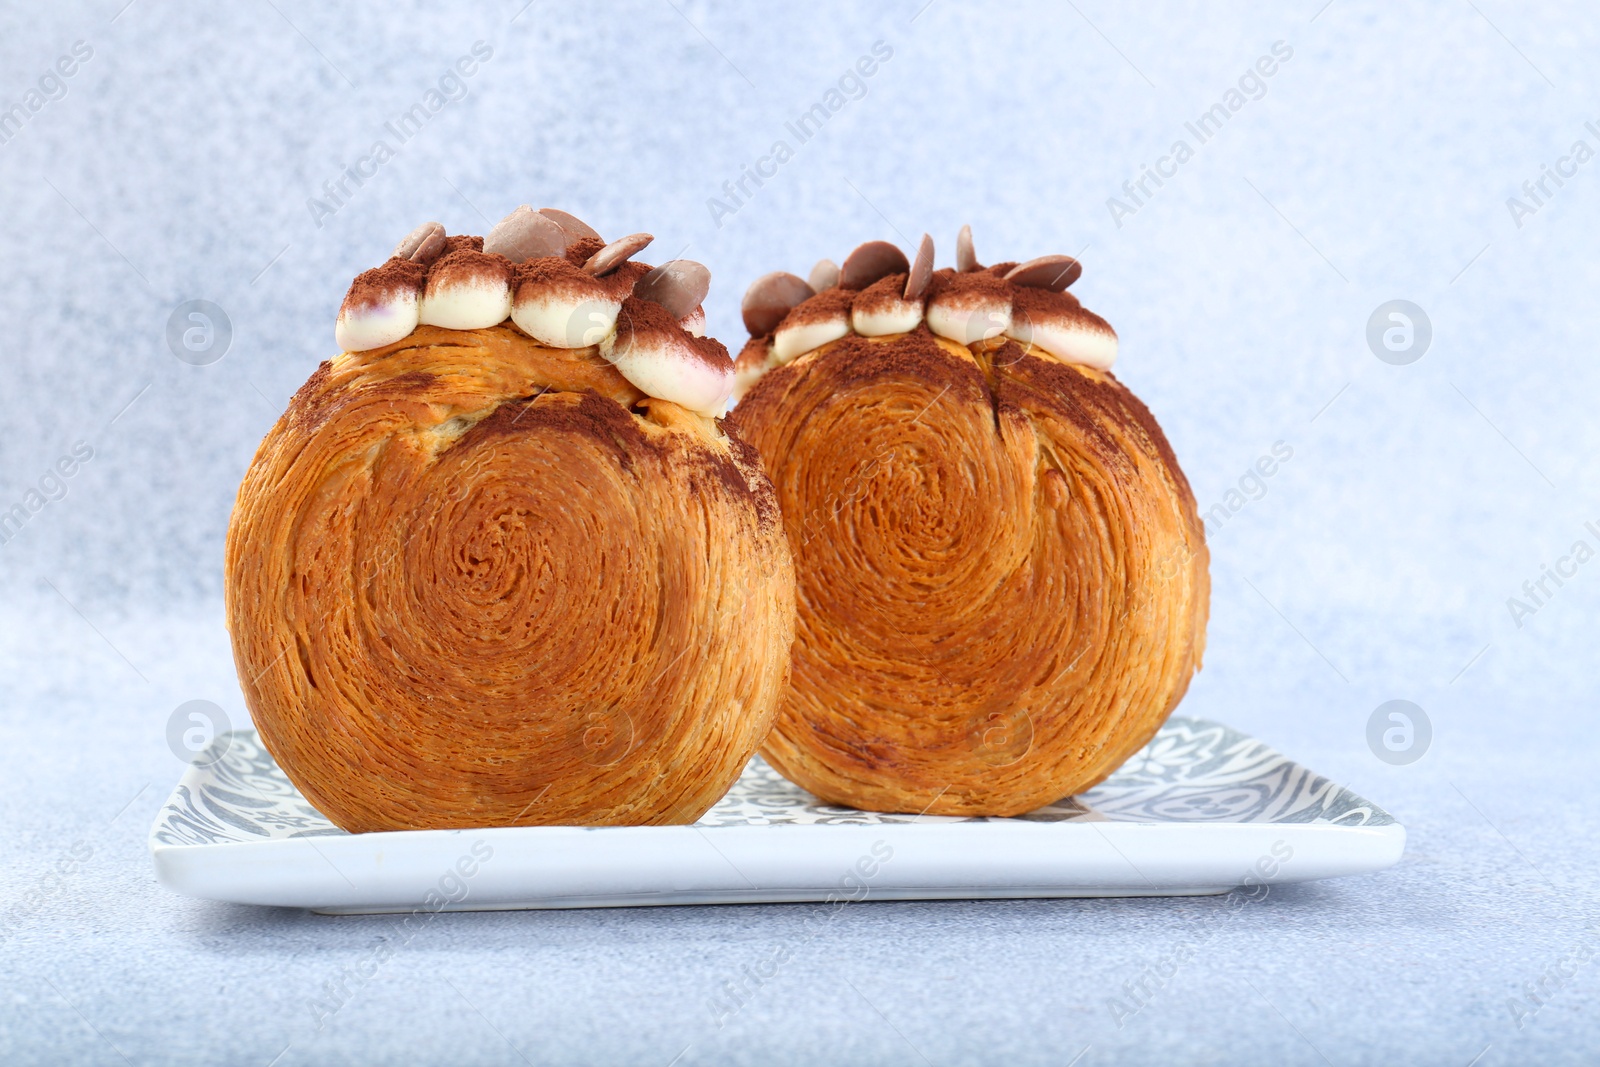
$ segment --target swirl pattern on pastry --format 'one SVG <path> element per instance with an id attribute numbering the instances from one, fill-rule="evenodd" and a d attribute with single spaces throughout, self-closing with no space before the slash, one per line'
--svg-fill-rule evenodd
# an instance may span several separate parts
<path id="1" fill-rule="evenodd" d="M 835 287 L 800 302 L 740 354 L 743 398 L 729 420 L 760 453 L 774 484 L 795 560 L 799 610 L 791 686 L 762 755 L 785 776 L 827 801 L 872 810 L 957 815 L 1017 815 L 1094 786 L 1150 739 L 1182 697 L 1201 659 L 1209 595 L 1208 554 L 1192 493 L 1157 423 L 1139 400 L 1095 360 L 1072 360 L 1073 347 L 1040 328 L 1111 338 L 1098 352 L 1114 351 L 1114 333 L 1063 290 L 1071 266 L 1056 261 L 1007 281 L 1016 264 L 979 267 L 964 240 L 966 271 L 935 271 L 925 289 L 926 321 L 908 324 L 905 273 L 870 280 L 855 291 Z M 774 339 L 812 321 L 836 322 L 843 308 L 858 329 L 785 359 L 774 356 Z M 757 293 L 746 306 L 770 306 L 769 293 Z"/>
<path id="2" fill-rule="evenodd" d="M 767 732 L 786 683 L 794 614 L 792 568 L 771 488 L 753 450 L 716 420 L 638 388 L 595 346 L 565 348 L 541 344 L 508 321 L 466 331 L 420 325 L 387 346 L 342 354 L 318 367 L 263 442 L 242 484 L 226 543 L 226 609 L 241 683 L 264 744 L 306 797 L 336 824 L 350 831 L 563 824 L 630 825 L 692 822 L 725 793 Z M 658 306 L 635 313 L 661 348 L 674 323 Z M 721 346 L 684 333 L 678 343 L 703 365 Z M 481 290 L 481 273 L 469 261 L 449 278 Z"/>

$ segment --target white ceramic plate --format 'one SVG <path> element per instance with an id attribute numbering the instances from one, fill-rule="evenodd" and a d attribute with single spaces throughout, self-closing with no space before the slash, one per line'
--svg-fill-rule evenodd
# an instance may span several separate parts
<path id="1" fill-rule="evenodd" d="M 1215 894 L 1243 885 L 1304 881 L 1380 870 L 1398 862 L 1406 831 L 1386 811 L 1245 735 L 1214 722 L 1174 716 L 1148 746 L 1092 791 L 1015 818 L 962 818 L 879 814 L 823 805 L 755 758 L 724 799 L 693 826 L 603 828 L 543 827 L 349 834 L 334 827 L 299 794 L 250 730 L 218 737 L 208 762 L 190 766 L 157 819 L 149 839 L 158 880 L 176 892 L 206 899 L 341 913 L 583 907 L 746 902 Z"/>

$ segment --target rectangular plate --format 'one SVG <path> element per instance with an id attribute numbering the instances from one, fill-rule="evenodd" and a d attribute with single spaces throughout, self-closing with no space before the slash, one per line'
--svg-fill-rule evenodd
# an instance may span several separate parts
<path id="1" fill-rule="evenodd" d="M 1399 861 L 1406 831 L 1383 809 L 1281 755 L 1263 743 L 1215 722 L 1174 716 L 1153 740 L 1099 787 L 1015 818 L 967 818 L 881 814 L 823 805 L 755 757 L 724 799 L 691 827 L 539 827 L 348 834 L 329 823 L 295 789 L 251 730 L 226 733 L 184 775 L 151 829 L 150 846 L 158 879 L 173 891 L 205 899 L 346 913 L 880 899 L 946 899 L 1214 894 L 1242 885 L 1304 881 L 1381 870 Z"/>

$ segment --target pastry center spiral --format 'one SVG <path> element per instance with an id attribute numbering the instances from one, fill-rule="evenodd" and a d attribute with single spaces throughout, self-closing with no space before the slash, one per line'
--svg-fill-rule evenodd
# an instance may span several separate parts
<path id="1" fill-rule="evenodd" d="M 774 483 L 796 561 L 799 612 L 792 687 L 764 752 L 779 770 L 827 799 L 880 810 L 1014 815 L 1091 786 L 1152 735 L 1185 688 L 1202 648 L 1207 589 L 1204 542 L 1186 482 L 1144 406 L 1105 372 L 1066 365 L 1002 337 L 965 347 L 920 329 L 891 338 L 847 337 L 767 372 L 735 410 L 737 428 L 760 450 Z"/>
<path id="2" fill-rule="evenodd" d="M 752 452 L 711 420 L 667 401 L 647 399 L 593 352 L 547 350 L 506 327 L 461 332 L 422 327 L 402 347 L 326 363 L 297 396 L 251 466 L 229 534 L 229 616 L 246 695 L 265 744 L 309 799 L 341 826 L 356 830 L 522 824 L 691 822 L 722 795 L 767 730 L 783 681 L 792 626 L 792 576 L 771 493 Z"/>

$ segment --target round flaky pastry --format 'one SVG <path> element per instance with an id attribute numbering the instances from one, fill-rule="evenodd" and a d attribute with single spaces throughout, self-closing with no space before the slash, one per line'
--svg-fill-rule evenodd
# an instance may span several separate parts
<path id="1" fill-rule="evenodd" d="M 236 659 L 251 714 L 268 750 L 313 805 L 349 831 L 525 825 L 691 823 L 726 792 L 767 732 L 785 685 L 793 626 L 793 572 L 771 489 L 753 451 L 711 418 L 634 386 L 597 347 L 553 349 L 504 322 L 466 331 L 421 325 L 385 347 L 341 354 L 315 371 L 262 444 L 241 487 L 227 540 L 226 607 Z"/>
<path id="2" fill-rule="evenodd" d="M 866 277 L 769 312 L 760 300 L 777 287 L 765 278 L 746 305 L 756 333 L 739 362 L 752 369 L 730 421 L 760 453 L 775 487 L 795 562 L 799 607 L 792 682 L 762 753 L 779 772 L 829 802 L 880 811 L 1005 816 L 1020 814 L 1095 785 L 1154 736 L 1200 666 L 1209 593 L 1208 554 L 1192 493 L 1162 432 L 1144 405 L 1096 361 L 1115 346 L 1110 328 L 1061 290 L 1066 269 L 1052 261 L 1014 284 L 1015 265 L 907 275 L 902 255 L 894 275 Z M 1017 323 L 1109 339 L 1077 361 L 1018 336 Z M 772 341 L 849 313 L 857 329 L 797 355 L 774 355 Z M 901 308 L 928 306 L 925 325 Z"/>

